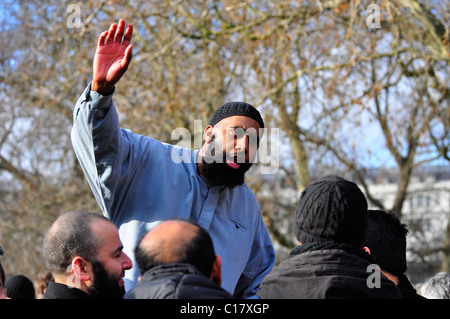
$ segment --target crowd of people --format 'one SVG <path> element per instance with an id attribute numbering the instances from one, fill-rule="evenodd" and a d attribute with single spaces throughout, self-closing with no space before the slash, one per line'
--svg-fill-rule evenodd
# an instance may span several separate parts
<path id="1" fill-rule="evenodd" d="M 208 232 L 197 223 L 180 219 L 173 219 L 162 222 L 144 234 L 134 249 L 136 265 L 142 275 L 135 286 L 126 293 L 123 277 L 133 265 L 130 259 L 124 252 L 117 227 L 106 217 L 88 211 L 70 211 L 59 216 L 46 233 L 43 244 L 43 254 L 48 271 L 40 273 L 34 283 L 24 275 L 18 274 L 5 280 L 5 274 L 0 262 L 0 299 L 227 299 L 237 298 L 222 287 L 222 261 L 215 251 L 213 242 Z M 309 185 L 300 196 L 295 215 L 295 226 L 298 246 L 293 248 L 288 258 L 275 267 L 261 282 L 257 295 L 262 299 L 320 299 L 343 298 L 420 299 L 450 299 L 450 274 L 441 272 L 424 282 L 418 294 L 406 276 L 406 244 L 407 228 L 393 213 L 376 210 L 368 210 L 365 198 L 356 184 L 337 176 L 327 176 Z M 370 286 L 368 267 L 375 264 L 380 268 L 379 286 Z"/>
<path id="2" fill-rule="evenodd" d="M 43 299 L 199 299 L 242 299 L 246 298 L 279 299 L 377 298 L 392 299 L 449 298 L 449 274 L 440 274 L 425 284 L 419 295 L 406 276 L 406 228 L 396 216 L 388 212 L 369 210 L 365 196 L 355 183 L 334 175 L 325 176 L 308 185 L 300 195 L 293 222 L 298 245 L 292 249 L 288 258 L 275 267 L 275 254 L 271 239 L 262 218 L 258 201 L 243 179 L 253 162 L 264 130 L 264 120 L 256 108 L 245 102 L 226 102 L 214 112 L 204 132 L 205 142 L 200 150 L 188 150 L 133 133 L 120 127 L 116 108 L 112 99 L 116 85 L 128 68 L 132 57 L 132 25 L 121 20 L 100 35 L 93 63 L 93 78 L 75 105 L 72 141 L 75 153 L 103 214 L 75 210 L 60 215 L 47 231 L 43 243 L 43 256 L 50 275 L 43 275 L 38 291 Z M 36 291 L 29 279 L 22 275 L 13 276 L 6 281 L 0 264 L 0 295 L 11 299 L 35 295 Z"/>

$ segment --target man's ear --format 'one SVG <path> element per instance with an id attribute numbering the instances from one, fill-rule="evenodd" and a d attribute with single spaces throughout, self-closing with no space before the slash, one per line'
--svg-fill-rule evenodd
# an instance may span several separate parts
<path id="1" fill-rule="evenodd" d="M 212 139 L 213 133 L 213 126 L 210 125 L 206 126 L 206 127 L 204 131 L 204 135 L 205 141 L 206 143 L 210 143 Z"/>
<path id="2" fill-rule="evenodd" d="M 221 267 L 222 263 L 221 258 L 219 255 L 216 255 L 216 257 L 213 263 L 210 279 L 218 285 L 220 286 L 222 283 Z"/>
<path id="3" fill-rule="evenodd" d="M 77 256 L 72 259 L 72 273 L 80 280 L 84 282 L 91 281 L 92 281 L 92 274 L 91 267 L 90 263 L 83 258 L 79 256 Z"/>

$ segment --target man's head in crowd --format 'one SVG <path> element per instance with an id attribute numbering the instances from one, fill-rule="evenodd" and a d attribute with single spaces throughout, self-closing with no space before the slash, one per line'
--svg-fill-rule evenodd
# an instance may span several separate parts
<path id="1" fill-rule="evenodd" d="M 198 225 L 187 221 L 179 220 L 169 220 L 160 224 L 145 234 L 139 242 L 135 250 L 135 258 L 141 274 L 157 266 L 172 263 L 186 263 L 194 266 L 207 277 L 219 285 L 221 285 L 221 261 L 220 256 L 216 256 L 212 241 L 207 231 Z"/>
<path id="2" fill-rule="evenodd" d="M 330 175 L 322 178 L 308 185 L 302 193 L 297 206 L 295 220 L 296 224 L 295 233 L 299 243 L 330 242 L 341 243 L 361 247 L 365 238 L 367 223 L 367 202 L 365 196 L 356 184 L 338 176 Z"/>
<path id="3" fill-rule="evenodd" d="M 52 273 L 56 282 L 82 290 L 90 295 L 100 298 L 121 298 L 125 292 L 123 279 L 125 271 L 133 266 L 129 257 L 122 251 L 123 247 L 116 227 L 109 219 L 94 213 L 82 211 L 71 211 L 60 216 L 49 229 L 44 239 L 43 252 L 47 267 Z"/>
<path id="4" fill-rule="evenodd" d="M 216 185 L 223 185 L 231 187 L 243 184 L 245 174 L 251 167 L 257 151 L 264 126 L 263 120 L 258 110 L 248 103 L 242 102 L 230 102 L 224 104 L 216 110 L 210 120 L 209 124 L 205 129 L 205 143 L 201 151 L 202 159 L 200 172 Z"/>
<path id="5" fill-rule="evenodd" d="M 368 226 L 367 233 L 364 245 L 368 247 L 371 253 L 375 258 L 383 273 L 398 285 L 398 278 L 407 270 L 406 251 L 406 239 L 408 231 L 406 227 L 392 212 L 387 212 L 379 210 L 368 210 Z"/>

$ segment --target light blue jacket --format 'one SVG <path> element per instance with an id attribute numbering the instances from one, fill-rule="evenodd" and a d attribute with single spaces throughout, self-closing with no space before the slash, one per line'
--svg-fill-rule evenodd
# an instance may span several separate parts
<path id="1" fill-rule="evenodd" d="M 77 102 L 74 111 L 74 125 L 72 131 L 72 143 L 76 154 L 95 197 L 104 215 L 112 220 L 118 228 L 125 252 L 132 260 L 134 265 L 131 270 L 126 271 L 125 284 L 128 291 L 135 285 L 140 274 L 134 259 L 134 249 L 137 242 L 145 232 L 165 220 L 172 218 L 182 218 L 196 222 L 209 231 L 217 254 L 222 257 L 222 270 L 223 288 L 241 298 L 256 298 L 256 293 L 263 278 L 273 267 L 275 260 L 275 255 L 270 237 L 262 219 L 256 197 L 246 184 L 232 188 L 220 186 L 210 187 L 198 173 L 195 159 L 198 152 L 167 144 L 131 132 L 120 128 L 117 111 L 112 100 L 112 95 L 104 96 L 90 90 L 90 84 Z"/>

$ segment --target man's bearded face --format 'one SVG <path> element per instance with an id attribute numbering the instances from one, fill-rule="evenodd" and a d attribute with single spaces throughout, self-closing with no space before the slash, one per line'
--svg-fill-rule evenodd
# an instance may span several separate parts
<path id="1" fill-rule="evenodd" d="M 217 185 L 224 185 L 230 187 L 241 185 L 244 183 L 245 174 L 253 164 L 251 163 L 245 162 L 245 155 L 242 153 L 238 153 L 233 156 L 229 156 L 226 151 L 223 150 L 223 146 L 216 141 L 214 134 L 207 148 L 206 154 L 202 159 L 204 175 L 210 180 Z"/>

